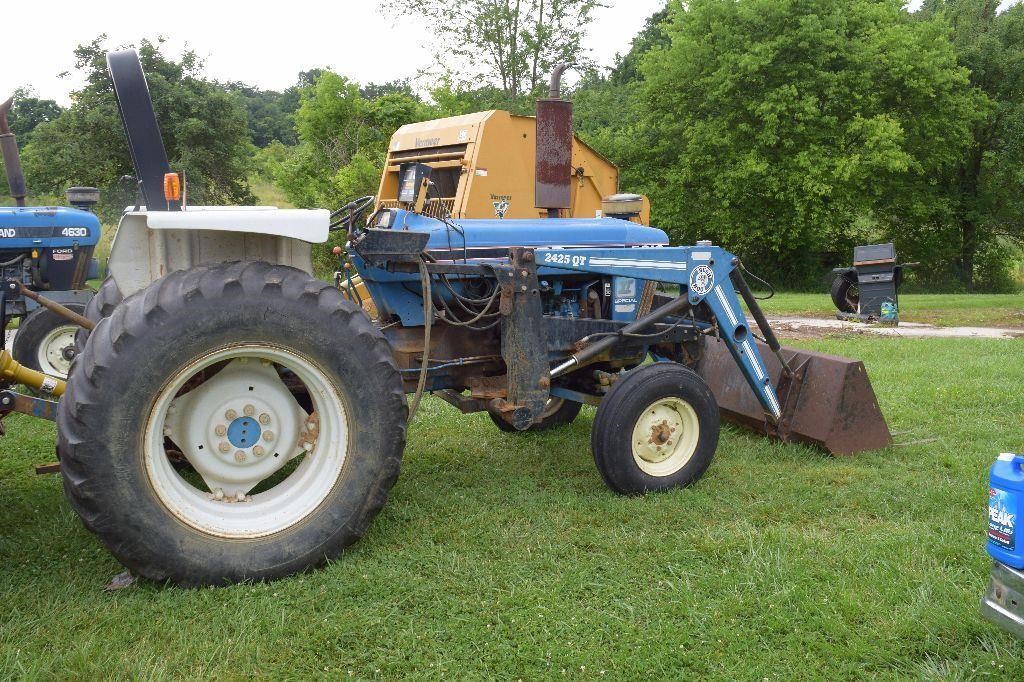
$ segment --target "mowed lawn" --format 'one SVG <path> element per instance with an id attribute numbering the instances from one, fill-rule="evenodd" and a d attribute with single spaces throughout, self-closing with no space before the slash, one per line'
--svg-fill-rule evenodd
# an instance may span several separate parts
<path id="1" fill-rule="evenodd" d="M 71 514 L 56 476 L 35 477 L 30 466 L 53 459 L 53 426 L 15 416 L 0 447 L 0 675 L 54 678 L 501 678 L 582 678 L 847 679 L 879 677 L 1024 679 L 1024 646 L 981 619 L 977 613 L 990 565 L 984 551 L 988 467 L 1000 451 L 1024 451 L 1024 341 L 832 338 L 803 345 L 865 360 L 885 414 L 903 446 L 840 460 L 804 446 L 786 446 L 728 428 L 709 473 L 691 489 L 639 498 L 618 498 L 605 488 L 589 455 L 590 407 L 569 427 L 545 434 L 504 434 L 483 415 L 462 416 L 439 400 L 429 400 L 413 425 L 400 479 L 366 538 L 338 561 L 317 572 L 272 583 L 190 591 L 148 583 L 107 594 L 102 588 L 121 568 Z"/>
<path id="2" fill-rule="evenodd" d="M 987 326 L 1013 328 L 1024 328 L 1024 293 L 1011 294 L 900 294 L 899 299 L 900 321 L 927 323 L 942 326 Z M 760 304 L 769 315 L 794 315 L 814 317 L 835 317 L 835 308 L 828 292 L 818 293 L 795 293 L 781 292 Z"/>

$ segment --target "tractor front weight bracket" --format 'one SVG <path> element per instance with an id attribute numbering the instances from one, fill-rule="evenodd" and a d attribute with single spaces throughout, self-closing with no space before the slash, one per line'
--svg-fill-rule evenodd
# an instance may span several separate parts
<path id="1" fill-rule="evenodd" d="M 493 266 L 500 288 L 499 310 L 501 314 L 501 339 L 502 355 L 507 368 L 507 397 L 492 407 L 506 414 L 509 421 L 516 429 L 527 429 L 542 414 L 549 396 L 550 384 L 545 327 L 534 250 L 522 248 L 512 248 L 508 266 Z"/>

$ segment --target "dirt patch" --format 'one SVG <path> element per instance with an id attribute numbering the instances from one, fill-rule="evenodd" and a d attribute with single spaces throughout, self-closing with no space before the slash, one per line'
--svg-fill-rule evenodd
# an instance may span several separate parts
<path id="1" fill-rule="evenodd" d="M 833 336 L 846 336 L 858 334 L 911 338 L 966 338 L 1007 339 L 1024 338 L 1024 330 L 988 327 L 943 327 L 920 323 L 902 323 L 897 327 L 883 325 L 867 324 L 834 319 L 803 317 L 780 317 L 769 317 L 769 322 L 778 336 L 790 339 L 815 339 Z"/>

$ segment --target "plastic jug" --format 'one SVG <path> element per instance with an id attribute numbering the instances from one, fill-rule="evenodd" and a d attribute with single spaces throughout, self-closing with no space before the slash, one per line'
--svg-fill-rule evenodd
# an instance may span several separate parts
<path id="1" fill-rule="evenodd" d="M 1016 523 L 1024 510 L 1024 456 L 1004 452 L 997 459 L 990 471 L 987 550 L 990 556 L 1008 566 L 1019 569 L 1024 568 L 1024 538 L 1016 536 Z"/>

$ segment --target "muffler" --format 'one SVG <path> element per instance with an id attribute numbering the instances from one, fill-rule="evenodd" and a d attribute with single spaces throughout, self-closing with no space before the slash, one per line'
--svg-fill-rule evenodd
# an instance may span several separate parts
<path id="1" fill-rule="evenodd" d="M 767 417 L 730 354 L 725 343 L 706 337 L 697 371 L 711 387 L 719 406 L 721 417 L 725 420 L 786 442 L 803 442 L 817 446 L 834 455 L 849 455 L 883 448 L 892 444 L 892 438 L 862 361 L 782 345 L 777 356 L 765 344 L 757 343 L 770 377 L 778 392 L 783 416 L 776 422 Z M 780 355 L 793 372 L 785 372 Z"/>
<path id="2" fill-rule="evenodd" d="M 16 142 L 15 135 L 11 132 L 8 121 L 8 114 L 13 104 L 13 96 L 0 105 L 0 151 L 2 155 L 11 195 L 17 206 L 21 207 L 25 206 L 25 200 L 27 193 L 25 178 L 20 161 L 20 155 Z"/>

